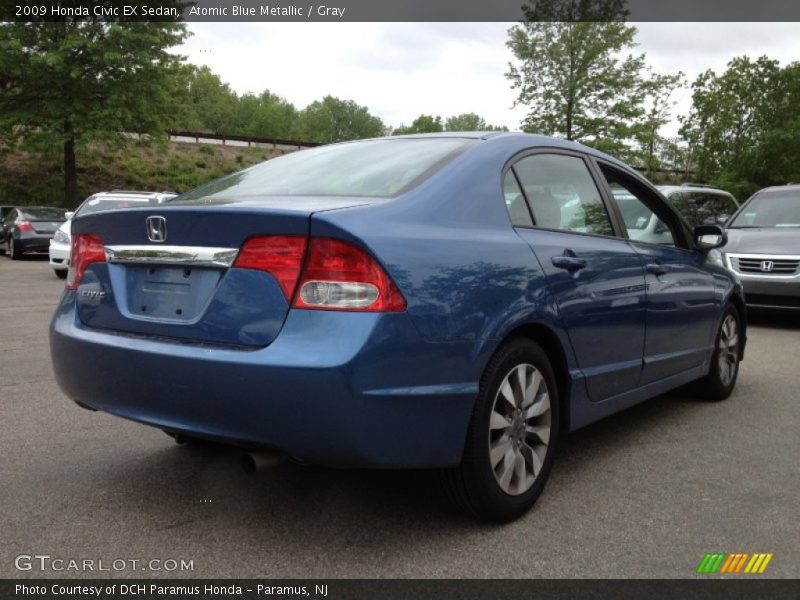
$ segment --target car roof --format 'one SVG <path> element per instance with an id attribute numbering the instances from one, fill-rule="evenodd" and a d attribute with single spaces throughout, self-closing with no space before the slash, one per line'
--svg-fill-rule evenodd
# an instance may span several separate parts
<path id="1" fill-rule="evenodd" d="M 477 132 L 444 132 L 413 134 L 396 136 L 390 136 L 374 139 L 394 139 L 443 138 L 457 138 L 476 139 L 494 142 L 515 142 L 522 149 L 526 147 L 531 148 L 558 148 L 580 152 L 605 160 L 630 172 L 636 173 L 632 168 L 616 158 L 603 152 L 577 142 L 543 135 L 518 132 L 494 131 L 479 131 Z"/>
<path id="2" fill-rule="evenodd" d="M 677 191 L 700 191 L 715 194 L 730 196 L 732 196 L 731 193 L 719 188 L 702 185 L 692 185 L 689 184 L 685 185 L 659 185 L 655 187 L 664 194 L 671 193 Z"/>
<path id="3" fill-rule="evenodd" d="M 792 183 L 793 184 L 788 184 L 780 186 L 771 186 L 760 190 L 756 193 L 779 191 L 800 191 L 800 184 L 796 184 Z"/>

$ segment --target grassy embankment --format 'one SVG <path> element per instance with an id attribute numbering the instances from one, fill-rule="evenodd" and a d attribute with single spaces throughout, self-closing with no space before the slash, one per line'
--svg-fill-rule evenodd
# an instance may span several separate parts
<path id="1" fill-rule="evenodd" d="M 145 141 L 126 141 L 119 145 L 95 143 L 77 154 L 79 194 L 80 200 L 95 192 L 116 189 L 170 191 L 181 192 L 205 182 L 277 155 L 271 149 Z M 19 151 L 0 156 L 0 204 L 12 204 L 64 206 L 62 159 L 58 153 L 46 156 Z"/>

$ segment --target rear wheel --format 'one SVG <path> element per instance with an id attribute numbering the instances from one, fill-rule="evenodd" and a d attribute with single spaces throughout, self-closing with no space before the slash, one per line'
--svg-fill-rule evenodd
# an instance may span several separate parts
<path id="1" fill-rule="evenodd" d="M 8 256 L 13 260 L 17 260 L 21 258 L 23 253 L 21 249 L 15 242 L 13 237 L 10 237 L 8 243 Z"/>
<path id="2" fill-rule="evenodd" d="M 733 305 L 729 305 L 725 312 L 717 332 L 714 351 L 708 375 L 698 380 L 692 384 L 692 390 L 698 397 L 715 401 L 723 400 L 730 396 L 735 386 L 738 375 L 742 341 L 741 330 L 741 322 L 738 309 Z"/>
<path id="3" fill-rule="evenodd" d="M 516 339 L 504 345 L 491 360 L 483 376 L 468 432 L 462 462 L 458 468 L 445 472 L 445 480 L 450 497 L 462 508 L 485 521 L 505 522 L 518 518 L 530 509 L 544 488 L 552 463 L 559 425 L 559 399 L 553 369 L 547 356 L 537 344 L 527 339 Z"/>
<path id="4" fill-rule="evenodd" d="M 60 279 L 65 279 L 67 275 L 67 270 L 61 269 L 54 269 L 54 272 L 56 276 Z"/>

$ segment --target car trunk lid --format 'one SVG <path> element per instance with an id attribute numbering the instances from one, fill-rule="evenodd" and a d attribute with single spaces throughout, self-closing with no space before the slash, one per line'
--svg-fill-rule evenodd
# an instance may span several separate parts
<path id="1" fill-rule="evenodd" d="M 326 198 L 316 201 L 306 198 L 291 202 L 191 202 L 93 214 L 75 219 L 72 224 L 72 235 L 89 234 L 99 236 L 105 249 L 106 262 L 92 264 L 87 269 L 76 290 L 77 315 L 86 326 L 133 334 L 215 344 L 227 344 L 262 347 L 271 343 L 279 333 L 288 312 L 291 299 L 277 278 L 266 271 L 235 266 L 235 260 L 244 242 L 257 236 L 308 238 L 310 216 L 316 211 L 364 203 L 358 199 Z"/>

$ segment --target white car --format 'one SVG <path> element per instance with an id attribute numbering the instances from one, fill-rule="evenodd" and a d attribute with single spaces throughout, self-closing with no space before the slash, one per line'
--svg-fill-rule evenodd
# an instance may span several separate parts
<path id="1" fill-rule="evenodd" d="M 68 272 L 71 247 L 71 219 L 76 216 L 102 211 L 119 210 L 146 203 L 160 203 L 175 197 L 177 194 L 170 192 L 150 192 L 116 190 L 109 192 L 101 192 L 88 197 L 75 212 L 65 212 L 66 221 L 58 228 L 50 242 L 49 253 L 50 264 L 59 278 L 66 278 Z"/>

